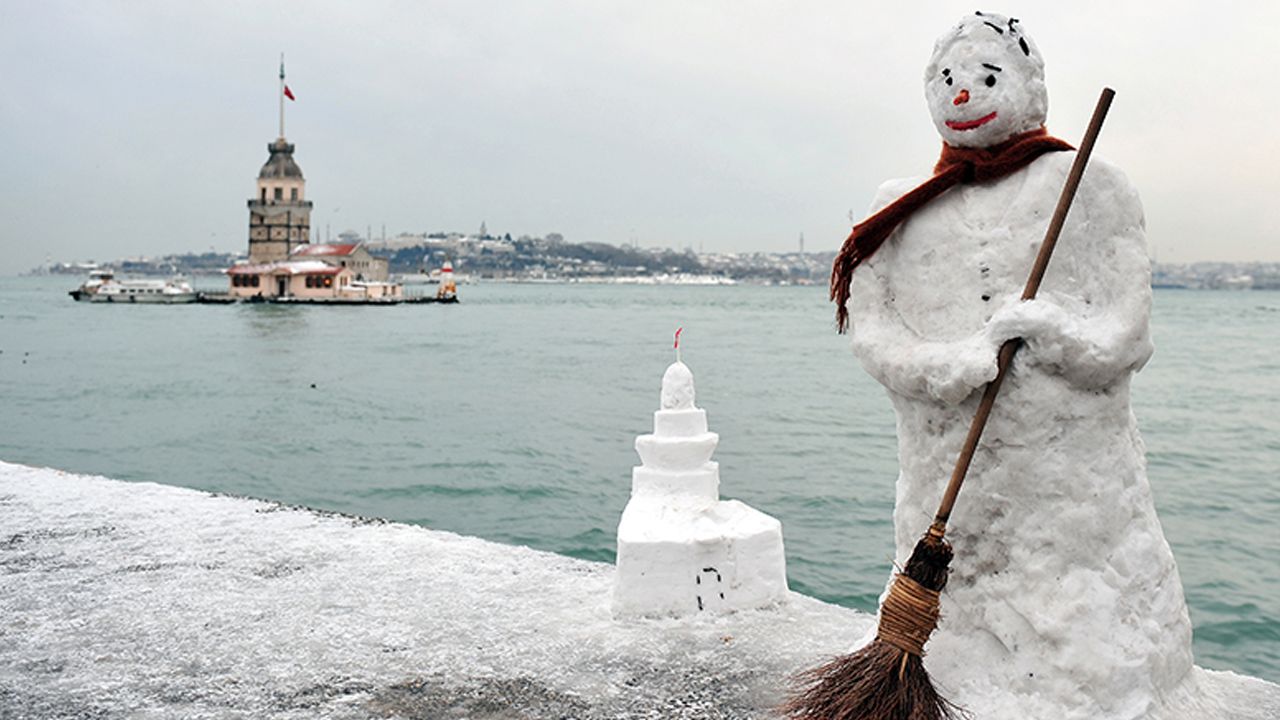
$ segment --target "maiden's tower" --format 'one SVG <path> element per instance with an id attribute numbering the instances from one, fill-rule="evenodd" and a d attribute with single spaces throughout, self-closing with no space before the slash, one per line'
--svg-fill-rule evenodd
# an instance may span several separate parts
<path id="1" fill-rule="evenodd" d="M 262 264 L 286 260 L 296 248 L 309 243 L 312 202 L 305 199 L 305 179 L 293 156 L 295 146 L 285 139 L 282 128 L 281 136 L 268 145 L 270 156 L 258 175 L 257 196 L 248 201 L 249 217 L 249 263 Z"/>
<path id="2" fill-rule="evenodd" d="M 310 245 L 312 202 L 305 197 L 305 179 L 293 156 L 295 146 L 286 139 L 284 124 L 284 101 L 295 97 L 286 84 L 282 60 L 280 74 L 280 115 L 279 136 L 268 145 L 269 157 L 258 174 L 255 197 L 248 200 L 249 218 L 249 247 L 248 260 L 227 270 L 231 297 L 279 301 L 327 302 L 397 302 L 403 297 L 401 285 L 388 283 L 388 260 L 372 256 L 362 243 L 335 245 Z"/>

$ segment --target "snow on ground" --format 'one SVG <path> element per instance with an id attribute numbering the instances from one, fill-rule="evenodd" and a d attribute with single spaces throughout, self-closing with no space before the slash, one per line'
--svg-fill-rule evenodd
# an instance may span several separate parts
<path id="1" fill-rule="evenodd" d="M 153 484 L 131 483 L 0 463 L 0 717 L 7 718 L 530 718 L 764 718 L 789 674 L 849 647 L 871 627 L 871 617 L 795 594 L 784 608 L 686 620 L 613 621 L 608 611 L 613 567 L 419 528 Z M 1186 718 L 1225 717 L 1259 720 L 1280 716 L 1280 687 L 1238 675 L 1197 670 L 1203 692 L 1188 704 Z"/>

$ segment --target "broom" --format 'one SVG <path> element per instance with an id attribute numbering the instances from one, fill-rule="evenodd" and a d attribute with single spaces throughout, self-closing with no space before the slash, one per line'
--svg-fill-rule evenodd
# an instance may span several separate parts
<path id="1" fill-rule="evenodd" d="M 954 717 L 958 708 L 937 693 L 923 665 L 924 646 L 938 622 L 940 593 L 945 586 L 953 553 L 951 545 L 944 539 L 947 523 L 997 395 L 1021 343 L 1020 337 L 1005 341 L 998 354 L 998 375 L 985 388 L 934 521 L 915 547 L 903 570 L 896 576 L 881 607 L 877 635 L 871 643 L 856 652 L 836 658 L 797 677 L 798 689 L 780 710 L 785 716 L 799 720 L 937 720 Z M 1115 91 L 1104 87 L 1073 164 L 1022 295 L 1023 301 L 1035 298 Z"/>

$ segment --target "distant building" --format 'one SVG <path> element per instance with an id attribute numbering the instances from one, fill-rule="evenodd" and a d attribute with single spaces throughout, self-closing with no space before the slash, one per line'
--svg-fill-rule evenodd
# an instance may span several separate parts
<path id="1" fill-rule="evenodd" d="M 385 282 L 389 276 L 389 261 L 385 258 L 373 256 L 361 242 L 349 244 L 318 244 L 295 248 L 291 255 L 292 260 L 317 260 L 333 265 L 350 269 L 355 273 L 355 280 Z"/>
<path id="2" fill-rule="evenodd" d="M 233 297 L 244 298 L 260 297 L 264 299 L 293 298 L 301 300 L 377 300 L 403 297 L 402 285 L 372 280 L 363 281 L 356 278 L 356 273 L 350 268 L 320 260 L 294 260 L 274 263 L 236 265 L 226 271 L 230 281 L 230 293 Z"/>
<path id="3" fill-rule="evenodd" d="M 299 261 L 293 262 L 253 263 L 237 265 L 227 270 L 231 285 L 230 292 L 232 296 L 245 298 L 252 297 L 272 298 L 281 297 L 320 298 L 333 297 L 339 289 L 352 281 L 354 275 L 351 271 L 319 261 Z"/>

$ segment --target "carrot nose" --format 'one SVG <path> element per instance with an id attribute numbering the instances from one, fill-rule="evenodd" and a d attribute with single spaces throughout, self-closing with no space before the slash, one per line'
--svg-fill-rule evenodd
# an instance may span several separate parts
<path id="1" fill-rule="evenodd" d="M 953 104 L 958 106 L 968 102 L 969 100 L 969 94 L 967 89 L 962 89 L 957 96 L 953 99 Z"/>

